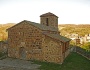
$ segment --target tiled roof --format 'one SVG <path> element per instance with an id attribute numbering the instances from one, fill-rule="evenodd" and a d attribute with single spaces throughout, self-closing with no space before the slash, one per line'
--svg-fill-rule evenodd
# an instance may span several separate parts
<path id="1" fill-rule="evenodd" d="M 38 28 L 42 30 L 48 30 L 53 31 L 57 31 L 57 29 L 53 27 L 42 25 L 44 24 L 40 24 L 38 23 L 25 20 L 23 21 L 22 21 L 19 23 L 15 25 L 10 28 L 7 29 L 7 30 L 12 28 L 24 22 L 25 22 Z"/>
<path id="2" fill-rule="evenodd" d="M 70 41 L 71 39 L 65 37 L 58 34 L 54 34 L 46 33 L 42 33 L 45 35 L 50 37 L 61 41 L 64 42 Z"/>
<path id="3" fill-rule="evenodd" d="M 25 20 L 26 22 L 30 24 L 39 28 L 43 30 L 48 30 L 53 31 L 57 31 L 57 29 L 53 27 L 49 26 L 48 26 L 41 24 L 38 23 Z"/>
<path id="4" fill-rule="evenodd" d="M 39 17 L 41 17 L 52 16 L 54 16 L 59 17 L 54 14 L 50 12 L 47 13 L 43 14 Z"/>

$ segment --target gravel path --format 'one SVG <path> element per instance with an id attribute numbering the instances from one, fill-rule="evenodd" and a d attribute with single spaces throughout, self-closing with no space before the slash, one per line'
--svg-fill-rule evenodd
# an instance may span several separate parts
<path id="1" fill-rule="evenodd" d="M 39 69 L 40 65 L 34 64 L 32 63 L 34 62 L 23 60 L 18 59 L 6 58 L 7 59 L 0 60 L 0 70 L 39 70 L 38 67 Z"/>

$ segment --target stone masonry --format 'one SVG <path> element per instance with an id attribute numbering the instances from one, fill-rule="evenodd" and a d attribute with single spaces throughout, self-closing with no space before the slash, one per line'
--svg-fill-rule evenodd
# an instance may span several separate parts
<path id="1" fill-rule="evenodd" d="M 69 53 L 68 48 L 69 50 L 69 45 L 70 39 L 67 38 L 60 35 L 60 32 L 58 30 L 58 17 L 55 15 L 49 12 L 50 13 L 42 14 L 40 17 L 41 21 L 40 19 L 41 23 L 40 21 L 41 24 L 40 24 L 33 22 L 25 20 L 20 22 L 14 26 L 8 29 L 7 28 L 8 34 L 8 56 L 10 57 L 22 59 L 27 60 L 37 60 L 49 62 L 60 63 L 64 62 L 63 61 Z"/>

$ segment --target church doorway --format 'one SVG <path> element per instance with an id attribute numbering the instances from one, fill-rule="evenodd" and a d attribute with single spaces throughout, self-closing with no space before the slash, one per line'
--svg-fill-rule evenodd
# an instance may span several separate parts
<path id="1" fill-rule="evenodd" d="M 19 51 L 20 55 L 20 59 L 25 59 L 26 57 L 26 52 L 24 47 L 20 47 Z"/>

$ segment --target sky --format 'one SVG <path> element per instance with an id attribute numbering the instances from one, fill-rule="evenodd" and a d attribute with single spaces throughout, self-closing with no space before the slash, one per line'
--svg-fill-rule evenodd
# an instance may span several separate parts
<path id="1" fill-rule="evenodd" d="M 35 22 L 40 23 L 40 15 L 44 14 L 45 13 L 49 12 L 53 13 L 59 17 L 58 19 L 58 23 L 61 24 L 90 24 L 90 0 L 0 0 L 0 24 L 13 23 L 18 23 L 24 20 L 27 20 Z"/>

